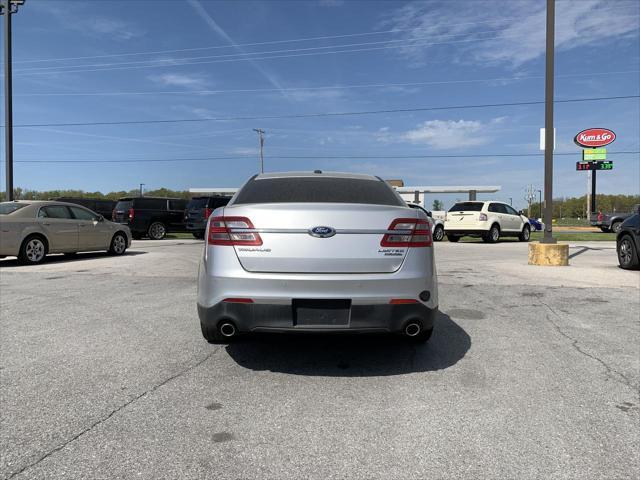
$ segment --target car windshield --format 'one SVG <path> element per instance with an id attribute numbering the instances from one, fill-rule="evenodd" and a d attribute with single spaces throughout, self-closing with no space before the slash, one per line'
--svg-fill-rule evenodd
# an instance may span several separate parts
<path id="1" fill-rule="evenodd" d="M 453 205 L 449 210 L 449 212 L 466 211 L 481 211 L 484 204 L 483 202 L 460 202 Z"/>
<path id="2" fill-rule="evenodd" d="M 289 177 L 287 178 L 273 178 L 252 180 L 239 192 L 234 204 L 268 203 L 345 203 L 404 206 L 404 203 L 388 184 L 382 181 L 355 178 L 319 177 Z"/>
<path id="3" fill-rule="evenodd" d="M 4 202 L 0 203 L 0 215 L 8 215 L 28 205 L 28 204 L 23 203 L 7 202 Z"/>

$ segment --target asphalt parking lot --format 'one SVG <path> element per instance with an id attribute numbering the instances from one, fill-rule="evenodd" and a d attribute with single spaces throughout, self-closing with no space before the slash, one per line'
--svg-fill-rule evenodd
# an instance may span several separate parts
<path id="1" fill-rule="evenodd" d="M 638 478 L 640 474 L 640 273 L 619 270 L 612 242 L 579 242 L 570 248 L 572 267 L 528 267 L 526 245 L 515 242 L 496 244 L 436 244 L 441 310 L 431 342 L 418 348 L 389 337 L 259 337 L 228 345 L 208 345 L 201 337 L 195 306 L 196 274 L 202 243 L 193 240 L 135 241 L 128 255 L 116 259 L 102 254 L 80 254 L 71 260 L 59 256 L 37 267 L 22 267 L 10 259 L 0 261 L 1 372 L 0 478 L 214 478 L 218 479 L 351 478 Z"/>

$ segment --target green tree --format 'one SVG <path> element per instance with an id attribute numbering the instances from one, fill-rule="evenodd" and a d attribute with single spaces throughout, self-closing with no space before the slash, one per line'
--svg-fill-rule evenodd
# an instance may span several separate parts
<path id="1" fill-rule="evenodd" d="M 443 202 L 437 199 L 436 199 L 433 201 L 432 208 L 434 211 L 440 211 L 444 209 Z"/>

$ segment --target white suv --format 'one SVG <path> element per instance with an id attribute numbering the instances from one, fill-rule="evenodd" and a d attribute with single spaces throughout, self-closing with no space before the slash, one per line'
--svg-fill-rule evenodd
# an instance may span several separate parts
<path id="1" fill-rule="evenodd" d="M 485 242 L 495 243 L 503 236 L 517 236 L 520 241 L 530 241 L 530 225 L 527 217 L 509 205 L 501 202 L 491 201 L 469 201 L 455 203 L 446 214 L 445 223 L 445 231 L 450 242 L 456 242 L 463 236 L 480 236 Z"/>

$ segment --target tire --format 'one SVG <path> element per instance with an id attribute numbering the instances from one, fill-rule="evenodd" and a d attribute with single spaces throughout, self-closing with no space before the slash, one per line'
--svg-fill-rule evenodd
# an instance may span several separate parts
<path id="1" fill-rule="evenodd" d="M 601 231 L 604 233 L 609 233 L 611 230 L 607 227 L 600 227 Z"/>
<path id="2" fill-rule="evenodd" d="M 43 262 L 48 252 L 48 247 L 46 239 L 40 235 L 31 235 L 24 240 L 20 248 L 18 258 L 20 263 L 28 265 L 36 265 Z"/>
<path id="3" fill-rule="evenodd" d="M 617 254 L 620 267 L 624 269 L 637 269 L 640 265 L 640 261 L 638 256 L 638 252 L 630 235 L 623 235 L 617 243 Z"/>
<path id="4" fill-rule="evenodd" d="M 434 230 L 433 233 L 433 241 L 437 241 L 438 242 L 443 240 L 445 233 L 444 234 L 444 229 L 442 225 L 437 225 Z"/>
<path id="5" fill-rule="evenodd" d="M 199 231 L 197 232 L 192 232 L 193 237 L 200 240 L 204 239 L 205 232 L 203 231 Z"/>
<path id="6" fill-rule="evenodd" d="M 124 254 L 127 248 L 127 238 L 125 234 L 121 232 L 117 232 L 113 237 L 108 252 L 110 255 L 119 256 Z"/>
<path id="7" fill-rule="evenodd" d="M 620 231 L 622 223 L 621 221 L 616 221 L 611 224 L 611 232 L 615 233 L 616 235 Z"/>
<path id="8" fill-rule="evenodd" d="M 496 243 L 499 241 L 500 237 L 500 229 L 498 225 L 497 224 L 493 224 L 489 231 L 487 232 L 485 241 L 488 243 Z M 483 239 L 484 241 L 484 236 Z"/>
<path id="9" fill-rule="evenodd" d="M 166 226 L 161 222 L 153 222 L 149 227 L 148 231 L 148 235 L 150 239 L 155 240 L 159 240 L 163 239 L 166 235 Z"/>
<path id="10" fill-rule="evenodd" d="M 459 241 L 461 237 L 460 236 L 447 234 L 447 239 L 450 243 L 451 242 L 455 243 Z"/>
<path id="11" fill-rule="evenodd" d="M 229 343 L 234 340 L 238 336 L 230 337 L 226 337 L 222 335 L 218 327 L 219 326 L 212 327 L 201 323 L 201 328 L 202 334 L 206 341 L 211 344 L 219 344 L 223 343 L 225 344 Z"/>
<path id="12" fill-rule="evenodd" d="M 518 237 L 519 241 L 524 242 L 529 242 L 530 238 L 530 229 L 529 225 L 525 225 L 523 228 L 522 232 L 520 233 Z"/>

